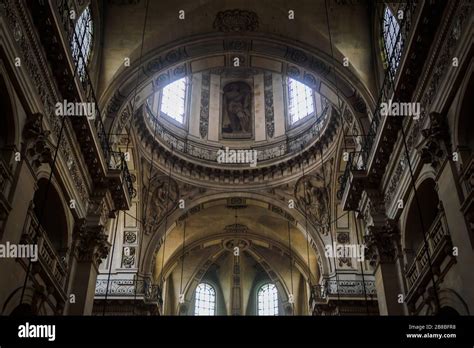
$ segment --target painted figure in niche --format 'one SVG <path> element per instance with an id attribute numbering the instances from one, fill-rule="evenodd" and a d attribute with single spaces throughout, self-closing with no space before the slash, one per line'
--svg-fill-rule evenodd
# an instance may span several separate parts
<path id="1" fill-rule="evenodd" d="M 224 88 L 223 101 L 222 133 L 224 137 L 251 137 L 251 120 L 252 116 L 251 109 L 251 88 L 247 83 L 239 81 L 227 84 Z"/>

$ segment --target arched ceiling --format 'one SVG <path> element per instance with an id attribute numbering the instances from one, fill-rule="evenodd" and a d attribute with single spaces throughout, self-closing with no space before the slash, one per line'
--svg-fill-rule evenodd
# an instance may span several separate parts
<path id="1" fill-rule="evenodd" d="M 232 209 L 216 202 L 216 205 L 211 206 L 197 214 L 189 216 L 186 220 L 186 225 L 182 222 L 174 227 L 167 235 L 166 240 L 154 255 L 155 262 L 153 271 L 155 278 L 159 280 L 163 268 L 166 279 L 181 261 L 184 252 L 185 258 L 185 279 L 195 278 L 197 274 L 204 274 L 212 263 L 216 263 L 223 253 L 233 255 L 234 245 L 239 245 L 242 254 L 253 259 L 255 263 L 259 264 L 271 274 L 288 276 L 290 265 L 294 263 L 295 271 L 299 270 L 307 278 L 308 263 L 310 265 L 312 282 L 317 282 L 319 277 L 319 269 L 317 264 L 318 254 L 307 242 L 305 234 L 290 224 L 288 229 L 288 220 L 274 213 L 269 213 L 267 208 L 254 206 L 238 209 Z M 177 269 L 178 274 L 182 271 Z"/>
<path id="2" fill-rule="evenodd" d="M 251 29 L 254 33 L 272 35 L 313 47 L 329 57 L 334 56 L 336 61 L 341 62 L 344 57 L 348 57 L 350 64 L 348 68 L 363 84 L 366 89 L 373 92 L 374 84 L 371 31 L 370 10 L 367 4 L 347 6 L 328 0 L 328 10 L 333 48 L 332 53 L 328 34 L 325 1 L 303 0 L 292 3 L 290 8 L 285 0 L 179 0 L 170 2 L 156 1 L 149 1 L 148 15 L 144 38 L 143 51 L 141 46 L 147 1 L 140 0 L 136 1 L 108 1 L 104 7 L 102 47 L 100 60 L 101 70 L 99 81 L 99 95 L 103 94 L 120 72 L 126 57 L 130 58 L 132 66 L 137 63 L 141 51 L 144 56 L 158 48 L 186 38 L 220 31 L 212 26 L 219 11 L 238 9 L 255 12 L 258 18 L 257 24 Z M 178 17 L 178 10 L 185 10 L 185 19 L 181 21 Z M 288 19 L 288 10 L 294 10 L 295 20 Z M 245 32 L 237 33 L 245 37 Z"/>

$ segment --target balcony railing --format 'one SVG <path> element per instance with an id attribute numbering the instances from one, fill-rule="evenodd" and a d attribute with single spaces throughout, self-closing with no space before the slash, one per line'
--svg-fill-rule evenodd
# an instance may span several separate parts
<path id="1" fill-rule="evenodd" d="M 132 198 L 134 195 L 134 191 L 128 167 L 123 155 L 113 151 L 102 120 L 102 116 L 94 90 L 92 81 L 85 63 L 86 59 L 83 55 L 82 43 L 79 39 L 75 29 L 75 25 L 70 15 L 70 7 L 67 0 L 55 0 L 56 8 L 65 32 L 65 37 L 69 46 L 74 69 L 74 80 L 76 85 L 80 86 L 79 90 L 82 97 L 82 101 L 90 103 L 94 106 L 95 117 L 88 122 L 95 131 L 102 152 L 109 169 L 118 169 L 122 170 L 128 193 Z M 121 166 L 116 166 L 119 161 Z M 121 156 L 120 160 L 116 157 Z"/>
<path id="2" fill-rule="evenodd" d="M 401 68 L 401 62 L 412 26 L 413 18 L 416 8 L 417 2 L 409 1 L 401 4 L 399 10 L 403 11 L 404 16 L 400 23 L 400 29 L 393 44 L 394 48 L 391 54 L 387 59 L 390 65 L 385 71 L 382 87 L 381 87 L 367 134 L 362 138 L 362 142 L 360 148 L 356 149 L 347 164 L 341 182 L 341 196 L 345 189 L 349 176 L 349 172 L 355 170 L 362 171 L 366 171 L 368 164 L 373 152 L 375 141 L 379 132 L 382 122 L 381 111 L 383 103 L 387 103 L 394 98 L 396 83 L 397 73 Z M 395 65 L 396 69 L 392 68 Z"/>
<path id="3" fill-rule="evenodd" d="M 135 278 L 131 279 L 118 279 L 114 278 L 109 281 L 106 279 L 98 279 L 96 282 L 95 296 L 99 299 L 103 298 L 107 294 L 108 297 L 118 297 L 131 299 L 138 298 L 143 299 L 147 302 L 155 302 L 162 306 L 161 289 L 158 285 L 153 284 L 150 278 Z"/>
<path id="4" fill-rule="evenodd" d="M 341 297 L 360 296 L 364 297 L 365 295 L 373 297 L 376 295 L 375 282 L 366 280 L 364 285 L 364 282 L 360 280 L 328 280 L 321 284 L 312 286 L 310 298 L 310 304 L 314 301 L 324 301 L 329 298 L 338 296 Z"/>
<path id="5" fill-rule="evenodd" d="M 428 263 L 430 258 L 432 263 L 442 262 L 443 258 L 443 251 L 446 245 L 449 245 L 450 241 L 450 237 L 447 223 L 444 211 L 440 211 L 440 212 L 431 226 L 427 234 L 427 239 L 428 245 L 426 245 L 424 241 L 418 249 L 414 260 L 406 272 L 407 286 L 407 291 L 409 295 L 417 286 L 421 282 L 427 279 L 431 265 Z"/>
<path id="6" fill-rule="evenodd" d="M 326 105 L 321 113 L 313 122 L 309 127 L 297 135 L 269 144 L 250 147 L 250 150 L 257 150 L 257 161 L 260 163 L 277 159 L 297 153 L 299 153 L 306 147 L 317 140 L 324 130 L 331 118 L 330 116 L 331 112 L 329 105 Z M 150 130 L 160 139 L 175 150 L 184 154 L 198 159 L 215 163 L 217 161 L 218 151 L 223 147 L 203 144 L 178 135 L 164 126 L 150 109 L 147 104 L 144 110 L 144 116 L 149 126 Z"/>
<path id="7" fill-rule="evenodd" d="M 44 271 L 51 279 L 53 284 L 61 295 L 65 296 L 65 289 L 67 274 L 67 265 L 64 258 L 60 257 L 53 246 L 46 232 L 39 223 L 31 206 L 28 211 L 25 223 L 23 230 L 22 241 L 23 244 L 28 244 L 37 245 L 38 249 L 38 261 Z"/>

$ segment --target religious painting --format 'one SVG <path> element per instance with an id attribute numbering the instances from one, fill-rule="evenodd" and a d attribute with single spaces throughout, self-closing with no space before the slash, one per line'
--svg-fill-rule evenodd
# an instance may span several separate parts
<path id="1" fill-rule="evenodd" d="M 242 81 L 235 81 L 225 85 L 223 89 L 221 134 L 223 139 L 251 139 L 252 137 L 253 126 L 252 117 L 252 91 L 250 85 Z"/>

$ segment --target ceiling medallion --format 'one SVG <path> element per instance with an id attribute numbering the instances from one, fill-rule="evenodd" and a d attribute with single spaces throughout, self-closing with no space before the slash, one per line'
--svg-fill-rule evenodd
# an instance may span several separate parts
<path id="1" fill-rule="evenodd" d="M 237 239 L 232 239 L 224 240 L 223 244 L 225 249 L 230 251 L 234 251 L 234 248 L 237 247 L 239 248 L 239 251 L 243 251 L 249 248 L 250 244 L 250 242 L 249 240 L 241 239 L 235 238 Z"/>
<path id="2" fill-rule="evenodd" d="M 238 32 L 253 31 L 257 30 L 258 26 L 258 15 L 254 12 L 243 10 L 236 9 L 223 11 L 218 12 L 214 21 L 213 25 L 214 29 L 224 32 Z"/>

